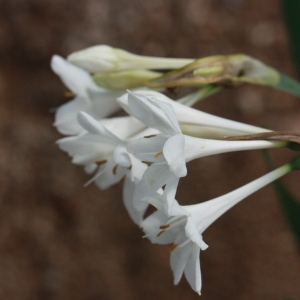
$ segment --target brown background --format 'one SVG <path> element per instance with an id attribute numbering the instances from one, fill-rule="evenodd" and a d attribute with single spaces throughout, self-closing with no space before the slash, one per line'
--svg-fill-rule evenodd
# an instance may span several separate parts
<path id="1" fill-rule="evenodd" d="M 108 44 L 140 54 L 180 57 L 201 57 L 216 54 L 247 53 L 284 72 L 294 75 L 279 1 L 271 0 L 214 0 L 150 0 L 102 0 L 75 1 L 67 0 L 1 0 L 0 5 L 0 133 L 0 299 L 167 299 L 199 299 L 184 279 L 175 287 L 172 283 L 168 247 L 150 244 L 126 214 L 121 201 L 121 186 L 102 192 L 94 186 L 82 187 L 88 178 L 80 167 L 72 165 L 69 158 L 56 147 L 55 142 L 60 136 L 52 126 L 53 116 L 49 111 L 65 102 L 62 95 L 65 89 L 48 67 L 52 54 L 66 55 L 73 51 L 96 44 Z M 300 300 L 300 263 L 293 239 L 277 203 L 272 187 L 267 187 L 247 199 L 218 220 L 203 236 L 210 247 L 201 255 L 204 300 L 214 299 L 265 299 L 282 300 L 289 296 Z M 199 109 L 237 120 L 277 130 L 300 130 L 300 104 L 297 99 L 282 92 L 247 85 L 229 90 L 197 104 Z M 178 196 L 180 203 L 195 203 L 209 199 L 230 191 L 265 173 L 266 169 L 260 150 L 244 153 L 226 154 L 202 159 L 189 165 L 189 175 L 181 181 Z M 272 155 L 278 166 L 296 154 L 287 150 L 273 150 Z M 298 173 L 285 177 L 285 183 L 300 197 Z"/>

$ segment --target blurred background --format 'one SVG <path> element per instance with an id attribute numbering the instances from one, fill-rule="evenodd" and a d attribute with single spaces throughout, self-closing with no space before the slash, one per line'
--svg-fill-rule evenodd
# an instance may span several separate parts
<path id="1" fill-rule="evenodd" d="M 106 44 L 144 55 L 196 58 L 218 54 L 246 53 L 290 75 L 295 77 L 280 1 L 240 0 L 170 0 L 161 1 L 125 0 L 1 0 L 0 5 L 0 186 L 0 299 L 112 299 L 200 299 L 183 278 L 178 286 L 173 286 L 173 279 L 169 264 L 169 246 L 151 245 L 128 217 L 121 200 L 122 186 L 116 186 L 106 191 L 100 191 L 93 185 L 83 188 L 84 184 L 89 178 L 81 168 L 70 163 L 70 158 L 55 145 L 55 141 L 61 137 L 53 126 L 53 109 L 66 102 L 63 96 L 65 88 L 50 69 L 49 63 L 53 53 L 65 56 L 74 51 L 97 44 Z M 210 247 L 201 253 L 201 264 L 203 280 L 202 300 L 251 299 L 300 299 L 300 261 L 293 237 L 280 209 L 273 188 L 269 186 L 248 198 L 224 215 L 204 233 L 204 239 Z M 235 89 L 229 89 L 197 104 L 197 108 L 221 116 L 275 130 L 300 131 L 300 100 L 285 93 L 265 88 L 245 85 Z M 226 193 L 266 173 L 267 169 L 260 151 L 240 152 L 204 158 L 188 165 L 189 175 L 180 182 L 177 199 L 183 204 L 198 203 Z M 278 167 L 296 154 L 288 150 L 272 150 L 271 155 Z M 300 198 L 298 173 L 287 175 L 283 182 Z"/>

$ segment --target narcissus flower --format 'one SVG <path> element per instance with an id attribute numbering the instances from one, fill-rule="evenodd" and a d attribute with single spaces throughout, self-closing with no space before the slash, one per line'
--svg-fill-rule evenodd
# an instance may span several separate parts
<path id="1" fill-rule="evenodd" d="M 159 92 L 151 90 L 144 89 L 140 89 L 124 94 L 118 98 L 118 102 L 123 109 L 130 115 L 134 115 L 135 107 L 129 105 L 129 98 L 135 97 L 141 99 L 146 98 L 151 99 L 155 101 L 160 101 L 165 102 L 171 105 L 175 113 L 177 119 L 180 124 L 186 124 L 206 126 L 218 129 L 223 133 L 227 135 L 238 135 L 254 133 L 268 132 L 271 130 L 263 128 L 239 122 L 227 119 L 220 117 L 189 107 L 171 99 L 163 94 Z M 222 135 L 218 135 L 219 137 Z"/>
<path id="2" fill-rule="evenodd" d="M 118 133 L 121 138 L 109 130 L 99 122 L 85 112 L 78 113 L 78 121 L 84 130 L 80 135 L 63 138 L 57 141 L 59 147 L 73 157 L 72 161 L 74 164 L 83 165 L 88 173 L 92 173 L 96 171 L 96 173 L 90 182 L 94 181 L 99 188 L 105 189 L 118 182 L 131 171 L 133 177 L 141 178 L 142 174 L 145 169 L 145 165 L 143 164 L 131 154 L 126 151 L 126 141 L 122 137 L 122 128 Z M 126 134 L 130 135 L 130 130 L 134 128 L 127 128 Z"/>
<path id="3" fill-rule="evenodd" d="M 202 157 L 215 154 L 243 150 L 272 148 L 285 146 L 286 142 L 262 141 L 228 141 L 204 139 L 187 136 L 182 134 L 180 128 L 173 106 L 166 102 L 155 99 L 131 93 L 128 96 L 128 104 L 131 114 L 142 122 L 147 126 L 159 130 L 158 134 L 147 136 L 129 141 L 127 145 L 127 150 L 139 159 L 150 166 L 145 172 L 141 181 L 137 183 L 133 198 L 134 204 L 137 210 L 143 209 L 160 188 L 165 187 L 163 193 L 164 204 L 169 212 L 172 208 L 172 204 L 175 196 L 179 179 L 187 175 L 186 162 Z"/>
<path id="4" fill-rule="evenodd" d="M 142 222 L 142 227 L 146 235 L 152 243 L 165 244 L 172 244 L 170 249 L 171 253 L 170 262 L 174 277 L 174 284 L 178 284 L 184 272 L 186 278 L 193 290 L 200 294 L 202 285 L 199 256 L 201 250 L 205 250 L 208 246 L 203 240 L 202 233 L 215 221 L 228 210 L 242 200 L 263 187 L 284 175 L 295 169 L 299 169 L 299 157 L 296 160 L 277 169 L 229 193 L 209 201 L 194 205 L 181 206 L 175 199 L 169 217 L 162 204 L 160 206 L 160 201 L 153 201 L 158 210 L 148 217 Z M 157 200 L 161 196 L 157 194 Z"/>

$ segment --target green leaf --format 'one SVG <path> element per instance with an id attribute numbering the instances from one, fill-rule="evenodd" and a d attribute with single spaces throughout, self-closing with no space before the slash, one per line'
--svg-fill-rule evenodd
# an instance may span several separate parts
<path id="1" fill-rule="evenodd" d="M 279 179 L 272 184 L 275 186 L 275 189 L 279 203 L 288 221 L 290 227 L 294 234 L 295 240 L 297 244 L 299 250 L 300 252 L 300 204 L 298 200 L 287 188 Z"/>
<path id="2" fill-rule="evenodd" d="M 300 16 L 299 18 L 300 12 L 300 1 L 298 0 L 282 0 L 282 5 L 284 17 L 289 37 L 290 45 L 296 66 L 297 74 L 298 72 L 298 77 L 300 77 Z"/>

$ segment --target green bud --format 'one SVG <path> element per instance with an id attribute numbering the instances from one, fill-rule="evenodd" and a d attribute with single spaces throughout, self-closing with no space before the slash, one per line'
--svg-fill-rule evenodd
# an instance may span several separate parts
<path id="1" fill-rule="evenodd" d="M 220 66 L 211 66 L 213 67 L 209 67 L 205 68 L 205 67 L 194 70 L 193 73 L 196 77 L 198 75 L 205 76 L 210 76 L 219 74 L 224 72 L 225 71 L 224 67 Z"/>
<path id="2" fill-rule="evenodd" d="M 158 77 L 161 76 L 161 73 L 142 69 L 143 70 L 129 70 L 123 71 L 104 74 L 100 73 L 101 74 L 95 74 L 93 78 L 96 84 L 104 88 L 112 90 L 123 90 L 135 88 L 145 86 L 145 82 Z"/>
<path id="3" fill-rule="evenodd" d="M 213 56 L 199 59 L 181 69 L 170 72 L 158 79 L 153 80 L 147 85 L 150 87 L 171 87 L 183 85 L 202 85 L 214 83 L 224 85 L 238 85 L 242 83 L 248 83 L 262 85 L 276 86 L 280 81 L 280 76 L 279 72 L 256 59 L 242 54 L 235 54 L 237 55 L 217 56 Z"/>

